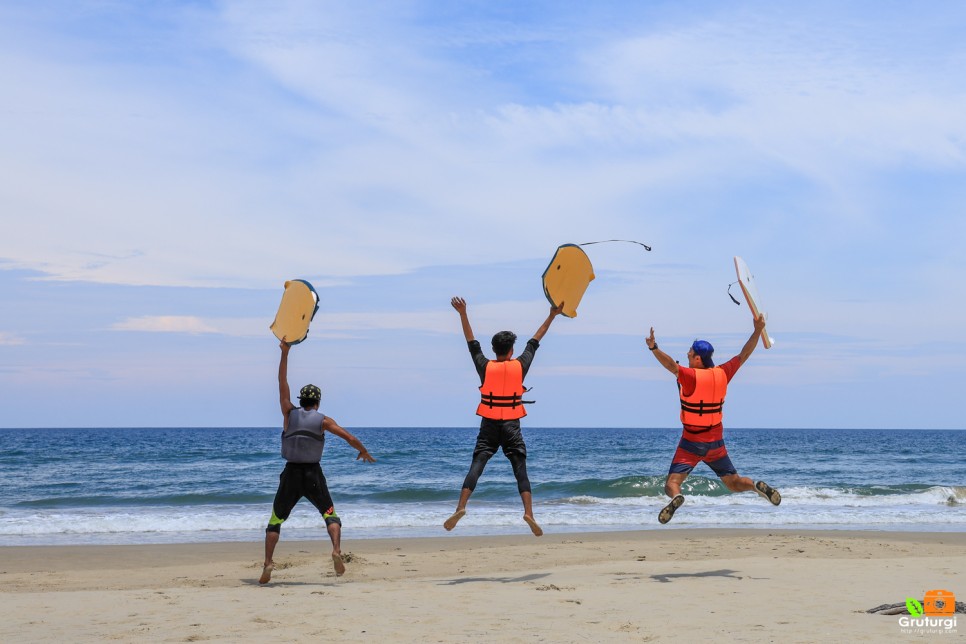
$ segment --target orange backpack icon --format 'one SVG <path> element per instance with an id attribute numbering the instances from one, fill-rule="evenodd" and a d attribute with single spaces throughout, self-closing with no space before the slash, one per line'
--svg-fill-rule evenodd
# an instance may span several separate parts
<path id="1" fill-rule="evenodd" d="M 924 614 L 928 616 L 949 615 L 955 613 L 955 595 L 949 590 L 929 590 L 925 594 L 923 605 Z"/>

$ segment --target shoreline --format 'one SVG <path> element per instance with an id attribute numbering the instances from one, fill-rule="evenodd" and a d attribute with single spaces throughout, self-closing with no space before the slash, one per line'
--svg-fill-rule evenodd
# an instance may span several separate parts
<path id="1" fill-rule="evenodd" d="M 588 530 L 586 526 L 574 526 L 570 529 L 563 529 L 559 526 L 542 524 L 547 536 L 575 537 L 585 535 L 632 534 L 658 534 L 666 532 L 720 532 L 759 534 L 763 532 L 840 535 L 844 533 L 902 535 L 947 535 L 964 533 L 962 527 L 955 524 L 931 524 L 915 526 L 891 525 L 881 527 L 861 524 L 830 527 L 826 524 L 763 526 L 748 525 L 711 527 L 706 524 L 672 524 L 672 525 L 599 527 L 595 530 Z M 42 543 L 3 543 L 5 539 L 13 541 L 24 537 L 9 535 L 0 536 L 0 551 L 19 548 L 66 548 L 151 546 L 179 546 L 229 544 L 261 542 L 264 532 L 260 530 L 234 531 L 229 534 L 191 540 L 177 540 L 177 536 L 139 540 L 98 541 L 94 539 L 89 542 L 68 542 L 71 537 L 67 535 L 43 543 L 46 538 L 26 539 Z M 474 525 L 465 530 L 447 534 L 439 524 L 428 529 L 405 528 L 383 529 L 351 528 L 343 531 L 343 541 L 387 541 L 459 538 L 531 537 L 523 522 L 518 526 L 499 526 L 487 530 Z M 322 527 L 310 528 L 289 528 L 287 532 L 291 541 L 311 543 L 318 539 L 327 539 Z"/>
<path id="2" fill-rule="evenodd" d="M 639 539 L 643 541 L 661 541 L 666 538 L 683 536 L 700 538 L 775 536 L 809 536 L 827 538 L 868 538 L 879 537 L 891 540 L 934 543 L 966 541 L 966 532 L 954 530 L 886 529 L 855 527 L 832 528 L 696 527 L 671 525 L 654 528 L 547 532 L 539 541 L 551 540 L 555 537 L 565 539 L 585 538 L 605 541 Z M 13 552 L 15 556 L 20 554 L 33 555 L 40 550 L 48 552 L 58 549 L 69 551 L 75 555 L 99 549 L 154 549 L 218 551 L 224 549 L 246 548 L 253 544 L 260 549 L 264 532 L 259 531 L 257 539 L 246 538 L 219 540 L 130 543 L 45 544 L 0 545 L 0 553 Z M 517 541 L 528 543 L 535 539 L 524 527 L 514 533 L 471 534 L 445 533 L 441 526 L 437 535 L 373 537 L 355 537 L 343 531 L 342 544 L 367 544 L 362 549 L 368 550 L 402 542 L 416 544 L 453 542 L 458 547 L 472 546 L 481 541 L 505 542 L 505 545 L 518 545 Z M 320 527 L 317 538 L 282 538 L 279 544 L 290 543 L 303 547 L 322 542 L 329 544 L 328 538 Z"/>
<path id="3" fill-rule="evenodd" d="M 623 532 L 554 533 L 538 538 L 529 535 L 459 536 L 343 540 L 348 572 L 337 578 L 332 570 L 329 540 L 280 540 L 272 582 L 260 587 L 262 541 L 148 545 L 14 546 L 0 548 L 0 636 L 4 639 L 96 641 L 107 639 L 167 641 L 297 639 L 334 636 L 347 641 L 556 641 L 713 641 L 725 633 L 741 641 L 887 640 L 902 637 L 896 618 L 865 614 L 868 609 L 943 588 L 966 598 L 966 533 L 714 528 Z"/>

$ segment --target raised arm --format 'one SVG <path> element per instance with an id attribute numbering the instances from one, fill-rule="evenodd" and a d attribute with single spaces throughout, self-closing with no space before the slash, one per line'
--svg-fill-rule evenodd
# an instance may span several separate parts
<path id="1" fill-rule="evenodd" d="M 763 314 L 760 314 L 754 321 L 754 330 L 750 337 L 746 342 L 739 354 L 740 359 L 742 364 L 748 359 L 756 347 L 760 339 L 762 333 L 765 327 L 765 319 Z"/>
<path id="2" fill-rule="evenodd" d="M 677 377 L 679 372 L 679 366 L 676 361 L 658 347 L 656 341 L 653 327 L 650 327 L 650 334 L 645 340 L 648 347 L 660 364 Z"/>
<path id="3" fill-rule="evenodd" d="M 333 419 L 327 416 L 323 422 L 322 427 L 324 431 L 328 431 L 343 439 L 359 452 L 355 460 L 363 460 L 371 463 L 376 461 L 369 453 L 361 441 L 342 427 Z"/>
<path id="4" fill-rule="evenodd" d="M 459 313 L 463 332 L 467 342 L 471 342 L 475 339 L 468 317 L 465 299 L 464 301 L 461 297 L 453 297 L 451 300 L 451 304 L 455 310 Z"/>
<path id="5" fill-rule="evenodd" d="M 546 319 L 533 335 L 532 338 L 540 342 L 549 329 L 553 321 L 562 311 L 564 303 L 562 301 L 559 306 L 551 306 L 550 311 Z"/>
<path id="6" fill-rule="evenodd" d="M 291 397 L 289 385 L 287 381 L 287 363 L 290 346 L 283 338 L 279 345 L 281 352 L 278 371 L 279 399 L 281 411 L 286 424 L 289 412 L 296 407 L 291 401 Z"/>

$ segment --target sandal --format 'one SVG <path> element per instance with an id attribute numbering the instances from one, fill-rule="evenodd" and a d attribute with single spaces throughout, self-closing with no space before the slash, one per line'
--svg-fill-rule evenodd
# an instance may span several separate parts
<path id="1" fill-rule="evenodd" d="M 757 481 L 755 484 L 755 489 L 758 494 L 776 506 L 778 506 L 781 502 L 781 496 L 779 492 L 763 481 Z"/>
<path id="2" fill-rule="evenodd" d="M 676 494 L 671 500 L 661 511 L 658 518 L 661 524 L 665 524 L 669 522 L 677 509 L 683 505 L 685 501 L 685 497 L 680 494 Z"/>

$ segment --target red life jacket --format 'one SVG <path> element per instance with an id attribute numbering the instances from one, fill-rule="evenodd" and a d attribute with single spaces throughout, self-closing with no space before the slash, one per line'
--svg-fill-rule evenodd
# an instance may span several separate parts
<path id="1" fill-rule="evenodd" d="M 476 414 L 485 418 L 496 420 L 509 420 L 524 417 L 526 413 L 522 400 L 522 396 L 524 392 L 522 364 L 516 359 L 500 361 L 491 360 L 487 364 L 483 383 L 480 387 L 481 399 Z"/>
<path id="2" fill-rule="evenodd" d="M 722 423 L 723 415 L 723 408 L 728 382 L 726 372 L 718 366 L 706 369 L 694 369 L 696 381 L 695 391 L 689 396 L 685 397 L 679 393 L 681 405 L 681 420 L 683 424 L 692 426 L 711 427 Z"/>

